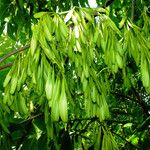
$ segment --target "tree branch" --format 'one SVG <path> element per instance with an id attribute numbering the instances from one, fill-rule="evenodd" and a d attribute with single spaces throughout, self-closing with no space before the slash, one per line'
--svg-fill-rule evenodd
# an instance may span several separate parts
<path id="1" fill-rule="evenodd" d="M 149 111 L 147 107 L 145 102 L 144 101 L 143 99 L 142 101 L 141 95 L 140 97 L 138 90 L 137 92 L 135 88 L 132 88 L 133 94 L 134 94 L 138 104 L 140 105 L 143 111 L 144 115 L 148 117 L 149 115 L 150 117 L 149 112 Z"/>
<path id="2" fill-rule="evenodd" d="M 119 137 L 131 146 L 137 149 L 138 147 L 134 145 L 123 137 L 116 133 L 112 131 L 111 130 L 112 133 Z"/>
<path id="3" fill-rule="evenodd" d="M 10 52 L 5 55 L 1 58 L 0 59 L 0 63 L 1 63 L 11 56 L 24 50 L 30 47 L 30 44 L 24 46 L 20 48 L 19 48 L 16 50 Z"/>
<path id="4" fill-rule="evenodd" d="M 105 120 L 106 122 L 110 124 L 114 123 L 118 124 L 122 123 L 120 124 L 133 123 L 134 125 L 138 123 L 134 122 L 129 121 L 131 120 L 124 121 L 118 120 L 107 120 L 109 119 Z"/>
<path id="5" fill-rule="evenodd" d="M 40 113 L 34 116 L 32 116 L 25 120 L 19 123 L 20 124 L 27 122 L 36 118 L 43 115 L 43 113 Z"/>
<path id="6" fill-rule="evenodd" d="M 120 97 L 125 98 L 127 100 L 129 100 L 133 102 L 138 104 L 142 109 L 144 113 L 145 116 L 149 116 L 148 108 L 147 108 L 146 104 L 141 98 L 138 92 L 133 88 L 132 87 L 132 91 L 135 97 L 136 98 L 133 98 L 129 96 L 122 94 L 118 92 L 112 92 L 110 93 Z"/>
<path id="7" fill-rule="evenodd" d="M 13 65 L 13 63 L 11 62 L 2 66 L 0 66 L 0 70 L 2 70 L 9 67 Z"/>
<path id="8" fill-rule="evenodd" d="M 134 21 L 135 11 L 135 1 L 137 0 L 132 0 L 131 15 L 131 17 L 132 23 Z"/>
<path id="9" fill-rule="evenodd" d="M 134 102 L 136 102 L 135 99 L 129 96 L 125 95 L 118 91 L 119 92 L 111 92 L 111 94 L 118 96 L 122 98 L 126 98 L 124 99 Z"/>
<path id="10" fill-rule="evenodd" d="M 92 121 L 90 120 L 95 121 L 99 121 L 99 118 L 98 117 L 94 117 L 92 118 L 76 118 L 69 121 L 71 122 L 82 121 L 86 121 L 84 120 L 89 121 L 87 120 Z"/>

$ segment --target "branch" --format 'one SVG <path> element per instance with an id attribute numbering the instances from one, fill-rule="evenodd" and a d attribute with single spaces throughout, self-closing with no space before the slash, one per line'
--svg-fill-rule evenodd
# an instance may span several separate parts
<path id="1" fill-rule="evenodd" d="M 2 66 L 0 66 L 0 70 L 2 70 L 9 67 L 13 65 L 12 61 L 11 63 L 6 64 Z"/>
<path id="2" fill-rule="evenodd" d="M 11 56 L 24 50 L 30 47 L 30 44 L 26 45 L 22 47 L 8 53 L 1 58 L 0 59 L 0 63 L 1 63 Z"/>
<path id="3" fill-rule="evenodd" d="M 122 123 L 120 124 L 133 123 L 134 125 L 138 123 L 135 122 L 132 122 L 128 120 L 127 121 L 115 120 L 108 120 L 106 119 L 105 121 L 110 124 L 114 123 L 118 124 Z"/>
<path id="4" fill-rule="evenodd" d="M 135 1 L 137 0 L 132 0 L 131 15 L 131 17 L 132 23 L 134 21 L 135 11 Z"/>
<path id="5" fill-rule="evenodd" d="M 87 120 L 92 121 L 90 120 L 94 121 L 98 121 L 100 119 L 97 117 L 93 117 L 91 118 L 77 118 L 70 120 L 70 122 L 81 121 L 79 122 L 84 121 L 86 121 L 84 120 L 89 121 Z"/>
<path id="6" fill-rule="evenodd" d="M 111 92 L 111 94 L 118 96 L 122 98 L 126 98 L 124 99 L 134 102 L 136 102 L 135 99 L 129 96 L 125 95 L 118 91 L 119 92 Z"/>
<path id="7" fill-rule="evenodd" d="M 36 118 L 43 115 L 41 112 L 40 114 L 38 114 L 34 116 L 32 116 L 25 120 L 19 123 L 20 124 L 27 122 Z"/>
<path id="8" fill-rule="evenodd" d="M 138 147 L 134 145 L 123 137 L 116 133 L 112 131 L 111 132 L 119 137 L 131 146 L 137 149 L 138 149 Z"/>
<path id="9" fill-rule="evenodd" d="M 143 111 L 144 115 L 148 117 L 149 115 L 150 117 L 149 113 L 149 109 L 147 107 L 145 102 L 144 102 L 139 94 L 138 90 L 137 92 L 135 88 L 132 88 L 133 94 L 134 94 L 138 104 L 140 105 Z"/>
<path id="10" fill-rule="evenodd" d="M 126 98 L 125 99 L 135 103 L 139 105 L 142 109 L 144 113 L 145 116 L 149 116 L 148 108 L 147 107 L 145 103 L 141 98 L 138 92 L 136 92 L 136 91 L 133 87 L 132 89 L 133 93 L 135 98 L 133 98 L 129 96 L 125 95 L 121 93 L 118 92 L 120 91 L 116 92 L 111 92 L 111 94 L 113 94 L 122 98 Z"/>
<path id="11" fill-rule="evenodd" d="M 88 121 L 92 122 L 97 121 L 102 124 L 103 122 L 104 121 L 100 122 L 98 117 L 93 117 L 91 118 L 76 118 L 69 121 L 71 122 L 80 121 L 78 122 L 84 121 Z M 103 120 L 109 123 L 122 123 L 123 124 L 131 122 L 130 120 L 123 121 L 119 120 L 107 119 Z M 133 122 L 131 123 L 136 124 L 136 122 Z"/>

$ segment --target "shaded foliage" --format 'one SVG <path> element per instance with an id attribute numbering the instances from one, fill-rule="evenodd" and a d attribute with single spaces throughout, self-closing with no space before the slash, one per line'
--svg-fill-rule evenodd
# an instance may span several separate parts
<path id="1" fill-rule="evenodd" d="M 119 149 L 149 149 L 149 137 L 150 133 L 149 129 L 150 121 L 149 113 L 150 73 L 150 41 L 149 37 L 150 29 L 150 14 L 148 1 L 134 1 L 116 0 L 112 1 L 96 0 L 98 8 L 89 9 L 90 5 L 87 0 L 67 1 L 26 0 L 22 1 L 20 0 L 14 1 L 4 0 L 0 2 L 0 34 L 2 35 L 0 39 L 0 54 L 1 58 L 13 50 L 31 41 L 31 47 L 17 54 L 16 57 L 12 56 L 1 62 L 1 65 L 5 65 L 10 62 L 13 62 L 11 69 L 2 69 L 0 72 L 0 138 L 0 149 L 4 150 L 11 149 L 88 149 L 117 149 L 117 144 Z M 65 100 L 61 101 L 62 109 L 55 106 L 58 104 L 51 101 L 51 96 L 47 90 L 50 84 L 49 79 L 53 79 L 53 83 L 54 95 L 56 95 L 59 90 L 64 100 L 64 88 L 67 100 L 67 106 Z M 54 96 L 52 99 L 58 99 L 58 97 Z M 47 18 L 50 20 L 45 24 Z M 99 109 L 97 114 L 96 109 Z"/>

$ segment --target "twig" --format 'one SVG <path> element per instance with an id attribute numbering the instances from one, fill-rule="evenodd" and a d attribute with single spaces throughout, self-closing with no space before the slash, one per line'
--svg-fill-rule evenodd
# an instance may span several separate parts
<path id="1" fill-rule="evenodd" d="M 2 66 L 0 66 L 0 70 L 2 70 L 9 67 L 13 65 L 12 61 L 11 63 L 6 64 Z"/>
<path id="2" fill-rule="evenodd" d="M 36 118 L 43 115 L 41 112 L 40 114 L 38 114 L 34 116 L 32 116 L 25 120 L 19 123 L 20 124 L 27 122 Z"/>
<path id="3" fill-rule="evenodd" d="M 0 59 L 0 63 L 1 63 L 11 56 L 26 49 L 30 47 L 30 44 L 24 46 L 20 48 L 19 48 L 16 50 L 10 52 L 5 55 L 1 58 Z"/>

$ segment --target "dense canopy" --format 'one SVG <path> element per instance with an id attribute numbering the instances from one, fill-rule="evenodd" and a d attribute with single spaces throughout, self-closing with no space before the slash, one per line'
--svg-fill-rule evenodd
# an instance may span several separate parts
<path id="1" fill-rule="evenodd" d="M 123 0 L 119 1 L 115 0 L 96 0 L 94 9 L 91 5 L 94 1 L 80 0 L 16 0 L 12 1 L 8 0 L 1 0 L 0 5 L 0 88 L 0 149 L 5 150 L 15 149 L 20 150 L 56 149 L 69 150 L 73 149 L 77 150 L 92 149 L 98 150 L 129 149 L 138 149 L 149 150 L 150 137 L 150 108 L 150 40 L 150 7 L 148 1 Z"/>

